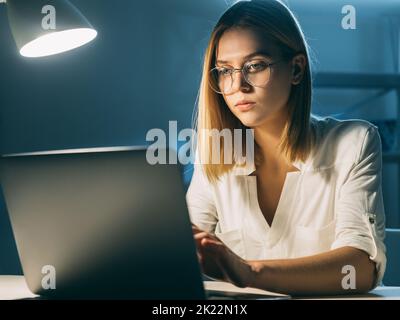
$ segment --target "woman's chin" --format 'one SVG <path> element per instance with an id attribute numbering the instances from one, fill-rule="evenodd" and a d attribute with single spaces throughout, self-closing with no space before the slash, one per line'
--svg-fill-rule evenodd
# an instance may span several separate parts
<path id="1" fill-rule="evenodd" d="M 263 119 L 259 117 L 250 115 L 249 116 L 245 115 L 243 117 L 242 115 L 239 119 L 243 125 L 247 126 L 245 127 L 253 128 L 259 126 L 263 121 Z"/>

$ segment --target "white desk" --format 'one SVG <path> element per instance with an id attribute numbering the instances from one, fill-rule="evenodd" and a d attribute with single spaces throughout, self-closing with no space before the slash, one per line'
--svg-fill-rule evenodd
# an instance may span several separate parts
<path id="1" fill-rule="evenodd" d="M 35 295 L 30 292 L 26 284 L 24 276 L 0 276 L 0 300 L 11 300 L 35 298 Z M 352 295 L 348 296 L 328 297 L 320 297 L 322 298 L 314 297 L 308 299 L 341 299 L 352 300 L 356 299 L 367 300 L 400 300 L 400 287 L 379 287 L 365 295 Z"/>
<path id="2" fill-rule="evenodd" d="M 31 298 L 37 297 L 28 289 L 24 276 L 0 276 L 0 300 L 13 300 Z"/>

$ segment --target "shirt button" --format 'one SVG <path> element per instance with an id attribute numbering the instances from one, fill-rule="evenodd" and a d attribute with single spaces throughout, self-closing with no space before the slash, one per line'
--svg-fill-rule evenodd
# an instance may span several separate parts
<path id="1" fill-rule="evenodd" d="M 373 224 L 375 223 L 375 219 L 376 215 L 371 213 L 367 215 L 369 216 L 369 221 L 372 225 Z"/>
<path id="2" fill-rule="evenodd" d="M 373 223 L 374 225 L 375 219 L 370 217 L 369 220 L 369 221 L 372 225 Z"/>

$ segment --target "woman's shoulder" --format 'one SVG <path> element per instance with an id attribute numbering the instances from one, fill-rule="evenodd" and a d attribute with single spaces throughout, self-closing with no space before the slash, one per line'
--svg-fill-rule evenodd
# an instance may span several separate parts
<path id="1" fill-rule="evenodd" d="M 359 119 L 350 119 L 342 120 L 331 117 L 322 117 L 314 116 L 310 119 L 316 128 L 318 135 L 323 138 L 337 138 L 335 139 L 346 137 L 348 138 L 351 137 L 359 138 L 361 136 L 365 136 L 366 133 L 371 130 L 373 131 L 377 129 L 375 125 L 365 120 Z"/>
<path id="2" fill-rule="evenodd" d="M 368 121 L 357 119 L 341 120 L 330 117 L 324 117 L 324 118 L 313 116 L 312 118 L 312 122 L 316 135 L 316 140 L 314 152 L 316 159 L 320 161 L 320 165 L 332 165 L 332 162 L 356 162 L 366 145 L 373 143 L 376 148 L 380 148 L 380 139 L 377 127 Z"/>

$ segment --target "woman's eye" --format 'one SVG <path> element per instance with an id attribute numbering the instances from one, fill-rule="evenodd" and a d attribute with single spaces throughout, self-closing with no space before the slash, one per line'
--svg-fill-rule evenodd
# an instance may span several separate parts
<path id="1" fill-rule="evenodd" d="M 229 68 L 222 68 L 218 70 L 218 74 L 221 76 L 226 76 L 231 74 L 229 73 L 231 73 Z"/>
<path id="2" fill-rule="evenodd" d="M 256 62 L 248 65 L 246 69 L 247 69 L 248 72 L 256 72 L 264 70 L 267 66 L 268 65 L 264 62 Z"/>

